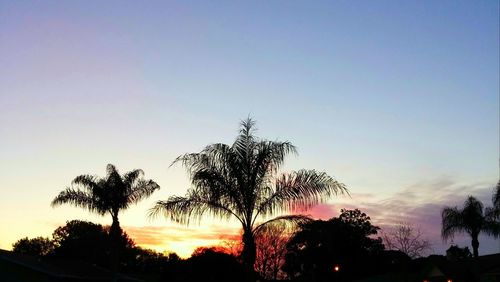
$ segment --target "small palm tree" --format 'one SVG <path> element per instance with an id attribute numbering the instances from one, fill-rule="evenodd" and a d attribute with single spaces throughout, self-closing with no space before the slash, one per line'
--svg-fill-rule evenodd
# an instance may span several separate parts
<path id="1" fill-rule="evenodd" d="M 122 232 L 118 218 L 119 212 L 128 208 L 131 204 L 135 204 L 151 195 L 156 190 L 160 188 L 156 182 L 143 179 L 144 172 L 140 169 L 136 169 L 126 173 L 122 177 L 113 164 L 107 164 L 107 175 L 105 178 L 89 175 L 81 175 L 76 177 L 72 182 L 73 187 L 69 187 L 59 193 L 50 204 L 54 207 L 64 204 L 69 204 L 74 206 L 83 208 L 100 215 L 110 214 L 112 218 L 112 224 L 110 230 L 110 234 L 113 243 L 117 241 Z M 116 271 L 118 259 L 115 248 L 112 260 L 112 266 Z"/>
<path id="2" fill-rule="evenodd" d="M 286 156 L 291 153 L 296 153 L 295 147 L 289 142 L 284 142 L 261 140 L 254 135 L 255 130 L 254 126 L 255 122 L 249 118 L 241 123 L 240 134 L 232 145 L 220 144 L 213 144 L 206 147 L 201 152 L 183 155 L 177 158 L 174 163 L 180 162 L 185 166 L 190 176 L 193 187 L 189 189 L 185 197 L 173 196 L 164 201 L 158 201 L 151 211 L 151 217 L 161 213 L 172 220 L 182 223 L 189 224 L 190 219 L 199 219 L 208 214 L 216 217 L 225 218 L 233 217 L 241 223 L 243 231 L 242 238 L 243 248 L 241 256 L 244 263 L 249 267 L 253 267 L 256 257 L 255 235 L 266 225 L 279 222 L 302 222 L 309 219 L 303 215 L 284 215 L 269 219 L 272 215 L 292 212 L 300 208 L 307 209 L 325 200 L 333 194 L 348 192 L 343 184 L 338 182 L 324 172 L 318 172 L 314 170 L 304 170 L 278 175 L 278 171 L 282 165 Z"/>
<path id="3" fill-rule="evenodd" d="M 442 212 L 442 228 L 441 233 L 443 240 L 451 239 L 457 233 L 466 233 L 470 236 L 472 240 L 471 244 L 473 249 L 474 258 L 478 256 L 478 252 L 479 242 L 478 237 L 481 232 L 498 237 L 498 224 L 490 216 L 483 214 L 483 205 L 480 201 L 470 195 L 465 202 L 462 209 L 455 207 L 452 208 L 448 207 L 444 208 Z"/>

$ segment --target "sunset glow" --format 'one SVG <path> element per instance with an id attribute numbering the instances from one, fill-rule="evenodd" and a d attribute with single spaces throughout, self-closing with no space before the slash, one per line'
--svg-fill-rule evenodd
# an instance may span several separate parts
<path id="1" fill-rule="evenodd" d="M 107 163 L 114 163 L 122 173 L 138 168 L 162 187 L 148 198 L 120 213 L 120 224 L 139 246 L 188 258 L 196 247 L 217 245 L 224 241 L 241 241 L 241 224 L 233 219 L 207 217 L 187 225 L 174 222 L 164 216 L 152 217 L 147 215 L 156 202 L 174 195 L 184 196 L 191 185 L 185 168 L 171 163 L 180 155 L 199 151 L 209 144 L 219 143 L 232 144 L 243 119 L 253 117 L 257 122 L 257 135 L 268 140 L 289 141 L 298 147 L 298 155 L 287 158 L 282 171 L 313 169 L 327 173 L 348 187 L 350 195 L 334 196 L 310 210 L 296 210 L 319 220 L 338 216 L 342 208 L 358 208 L 370 216 L 373 224 L 385 229 L 405 220 L 419 226 L 432 244 L 432 253 L 443 254 L 450 244 L 441 239 L 441 211 L 444 206 L 461 205 L 467 195 L 473 195 L 490 207 L 492 190 L 499 178 L 499 6 L 499 1 L 409 1 L 405 2 L 283 1 L 238 2 L 178 1 L 0 1 L 0 227 L 0 249 L 10 250 L 14 242 L 23 237 L 50 236 L 57 227 L 74 218 L 111 226 L 111 217 L 96 215 L 71 205 L 51 208 L 50 203 L 77 175 L 86 174 L 102 176 Z M 481 235 L 480 254 L 499 252 L 498 240 Z M 453 242 L 461 247 L 470 245 L 470 238 L 458 234 Z"/>

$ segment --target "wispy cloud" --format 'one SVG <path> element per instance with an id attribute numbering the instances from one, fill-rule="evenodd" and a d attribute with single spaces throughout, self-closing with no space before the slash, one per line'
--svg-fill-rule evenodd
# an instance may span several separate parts
<path id="1" fill-rule="evenodd" d="M 480 183 L 464 185 L 454 181 L 448 177 L 441 178 L 415 183 L 388 197 L 381 197 L 372 193 L 352 193 L 350 197 L 341 197 L 334 203 L 328 203 L 320 204 L 309 210 L 299 210 L 295 212 L 307 214 L 315 218 L 325 220 L 339 215 L 341 209 L 360 209 L 371 217 L 373 223 L 381 228 L 386 229 L 401 222 L 409 222 L 419 227 L 432 242 L 436 253 L 443 253 L 449 244 L 444 244 L 440 238 L 441 218 L 439 217 L 444 206 L 460 206 L 468 195 L 473 195 L 482 201 L 486 206 L 490 204 L 491 195 L 493 184 L 489 183 Z M 159 250 L 176 250 L 182 257 L 188 257 L 197 246 L 204 246 L 215 245 L 225 240 L 240 240 L 240 227 L 213 223 L 206 226 L 195 226 L 187 227 L 178 225 L 158 226 L 127 226 L 123 228 L 135 241 L 138 245 Z M 483 238 L 486 243 L 482 245 L 483 253 L 496 251 L 496 247 Z M 464 246 L 469 244 L 469 239 L 464 236 L 457 236 L 454 242 Z"/>
<path id="2" fill-rule="evenodd" d="M 491 205 L 491 196 L 494 183 L 484 183 L 462 184 L 455 181 L 448 177 L 444 177 L 423 181 L 413 184 L 390 196 L 381 198 L 374 194 L 359 194 L 353 193 L 350 200 L 342 199 L 334 204 L 321 204 L 312 209 L 308 213 L 317 219 L 327 219 L 338 215 L 342 208 L 350 209 L 359 208 L 370 216 L 374 224 L 383 228 L 388 228 L 401 222 L 409 222 L 419 227 L 432 242 L 436 253 L 443 253 L 449 244 L 443 243 L 440 237 L 441 223 L 441 210 L 446 206 L 461 206 L 469 194 L 482 201 L 485 206 Z M 483 238 L 486 243 L 482 245 L 483 253 L 496 252 L 498 246 L 491 244 L 491 239 Z M 465 236 L 457 236 L 454 242 L 463 245 L 469 245 L 469 239 Z"/>

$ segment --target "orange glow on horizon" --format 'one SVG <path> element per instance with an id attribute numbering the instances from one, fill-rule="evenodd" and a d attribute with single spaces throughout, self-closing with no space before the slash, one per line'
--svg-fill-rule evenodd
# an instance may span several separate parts
<path id="1" fill-rule="evenodd" d="M 241 237 L 239 228 L 214 225 L 207 227 L 194 227 L 170 226 L 166 227 L 148 226 L 138 227 L 132 226 L 128 226 L 124 228 L 127 233 L 135 242 L 137 246 L 154 250 L 161 253 L 169 253 L 174 252 L 182 258 L 189 258 L 193 252 L 200 247 L 206 247 L 223 246 L 225 242 L 240 242 Z"/>

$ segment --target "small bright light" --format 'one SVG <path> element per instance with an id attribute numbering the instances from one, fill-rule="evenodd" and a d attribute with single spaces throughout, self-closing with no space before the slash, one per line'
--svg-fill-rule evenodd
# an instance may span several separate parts
<path id="1" fill-rule="evenodd" d="M 335 267 L 334 265 L 334 271 L 337 272 L 341 269 L 340 268 L 337 264 Z"/>
<path id="2" fill-rule="evenodd" d="M 447 282 L 454 282 L 450 279 L 448 279 Z"/>

